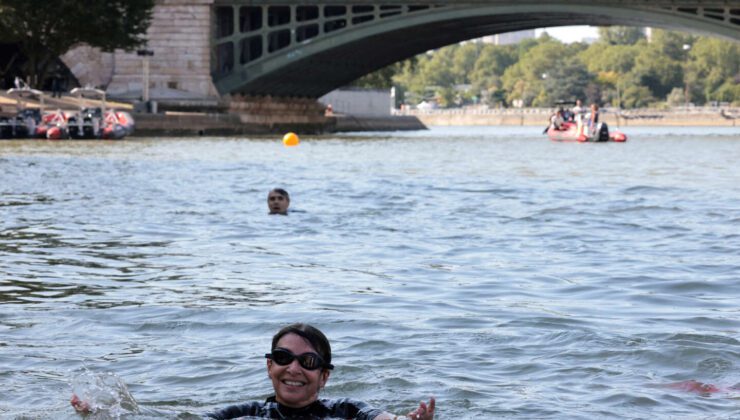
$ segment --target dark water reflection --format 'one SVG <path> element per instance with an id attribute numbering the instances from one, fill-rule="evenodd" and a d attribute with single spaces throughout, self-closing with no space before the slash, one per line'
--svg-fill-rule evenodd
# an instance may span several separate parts
<path id="1" fill-rule="evenodd" d="M 300 147 L 288 149 L 272 138 L 143 139 L 120 142 L 0 142 L 0 389 L 0 418 L 75 418 L 67 403 L 72 377 L 84 371 L 115 372 L 145 410 L 174 417 L 269 395 L 263 357 L 273 333 L 286 322 L 307 321 L 325 330 L 332 341 L 337 368 L 325 392 L 327 396 L 350 396 L 402 413 L 433 393 L 439 398 L 439 418 L 737 418 L 740 351 L 740 229 L 740 171 L 740 133 L 733 129 L 631 129 L 628 144 L 553 144 L 523 128 L 468 129 L 304 139 Z M 287 217 L 267 217 L 265 195 L 273 185 L 289 189 L 296 212 Z M 723 392 L 699 394 L 662 386 L 691 379 L 717 384 Z"/>

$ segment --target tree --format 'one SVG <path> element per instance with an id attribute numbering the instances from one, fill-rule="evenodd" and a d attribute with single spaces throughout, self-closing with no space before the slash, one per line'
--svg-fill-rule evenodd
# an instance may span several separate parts
<path id="1" fill-rule="evenodd" d="M 405 65 L 402 73 L 393 80 L 404 86 L 412 95 L 422 99 L 429 99 L 430 89 L 433 96 L 445 98 L 449 96 L 446 92 L 442 92 L 443 89 L 448 88 L 452 89 L 455 83 L 455 75 L 453 71 L 453 59 L 456 46 L 439 49 L 431 53 L 426 53 L 417 57 L 417 60 L 414 66 L 409 65 Z"/>
<path id="2" fill-rule="evenodd" d="M 622 96 L 622 106 L 625 108 L 636 108 L 645 107 L 654 101 L 650 91 L 647 87 L 636 85 L 630 85 L 624 92 Z"/>
<path id="3" fill-rule="evenodd" d="M 740 44 L 713 38 L 699 38 L 690 50 L 687 81 L 690 85 L 699 91 L 699 95 L 703 94 L 703 101 L 731 101 L 740 100 L 740 96 L 731 100 L 729 92 L 733 92 L 733 85 L 739 86 L 737 78 L 740 73 Z"/>
<path id="4" fill-rule="evenodd" d="M 639 53 L 635 60 L 635 67 L 632 72 L 633 77 L 637 80 L 637 84 L 645 87 L 650 90 L 653 97 L 660 98 L 665 98 L 671 91 L 674 87 L 683 85 L 683 77 L 684 71 L 682 63 L 671 59 L 652 46 L 643 50 Z"/>
<path id="5" fill-rule="evenodd" d="M 618 74 L 625 74 L 631 71 L 634 66 L 636 58 L 640 51 L 648 47 L 644 41 L 634 45 L 605 45 L 602 43 L 594 43 L 580 53 L 579 57 L 586 65 L 589 71 L 596 74 L 603 72 L 614 72 Z"/>
<path id="6" fill-rule="evenodd" d="M 473 90 L 481 94 L 482 102 L 489 104 L 493 104 L 505 102 L 505 93 L 502 88 L 501 76 L 503 75 L 507 68 L 516 63 L 518 58 L 516 52 L 512 46 L 497 46 L 488 44 L 483 46 L 470 75 L 470 82 L 473 86 Z"/>
<path id="7" fill-rule="evenodd" d="M 740 83 L 732 81 L 727 81 L 713 92 L 713 97 L 711 98 L 720 102 L 728 102 L 737 107 L 740 102 Z"/>
<path id="8" fill-rule="evenodd" d="M 481 48 L 482 48 L 481 44 L 477 43 L 468 42 L 456 48 L 452 58 L 453 62 L 453 66 L 452 70 L 457 84 L 466 84 L 470 83 L 470 76 L 480 55 Z"/>
<path id="9" fill-rule="evenodd" d="M 155 0 L 56 0 L 52 2 L 41 0 L 0 0 L 0 39 L 7 43 L 17 43 L 21 52 L 26 56 L 26 75 L 31 77 L 32 82 L 41 82 L 47 73 L 50 65 L 54 60 L 74 46 L 84 44 L 100 48 L 104 51 L 112 51 L 117 48 L 130 50 L 141 45 L 146 41 L 142 37 L 149 25 Z"/>
<path id="10" fill-rule="evenodd" d="M 667 105 L 673 107 L 680 106 L 685 104 L 685 93 L 682 88 L 676 87 L 667 95 L 666 101 Z"/>
<path id="11" fill-rule="evenodd" d="M 376 71 L 368 74 L 354 81 L 351 85 L 357 87 L 375 89 L 388 89 L 393 86 L 393 80 L 396 75 L 404 71 L 404 62 L 402 61 L 390 65 Z"/>
<path id="12" fill-rule="evenodd" d="M 599 102 L 599 98 L 594 98 L 593 89 L 588 90 L 590 84 L 593 78 L 584 65 L 578 60 L 571 60 L 569 62 L 553 67 L 545 80 L 544 87 L 544 96 L 543 105 L 552 105 L 559 101 L 573 101 L 586 98 L 588 102 Z"/>
<path id="13" fill-rule="evenodd" d="M 641 27 L 612 26 L 610 27 L 601 27 L 598 29 L 599 35 L 601 41 L 611 45 L 632 45 L 645 38 L 645 35 Z"/>
<path id="14" fill-rule="evenodd" d="M 688 46 L 691 47 L 697 39 L 696 36 L 685 33 L 655 29 L 653 32 L 651 39 L 651 46 L 655 49 L 660 51 L 664 55 L 676 61 L 682 61 L 686 59 L 687 52 L 684 46 Z"/>
<path id="15" fill-rule="evenodd" d="M 575 60 L 575 51 L 562 43 L 551 38 L 545 38 L 541 43 L 525 52 L 517 63 L 507 68 L 502 78 L 504 88 L 507 92 L 507 101 L 511 103 L 520 98 L 525 106 L 551 106 L 552 99 L 548 94 L 545 85 L 550 77 L 549 73 L 556 69 L 568 66 Z M 559 76 L 556 76 L 556 81 L 559 82 Z"/>
<path id="16" fill-rule="evenodd" d="M 628 108 L 652 105 L 660 101 L 679 103 L 678 92 L 688 92 L 689 100 L 699 103 L 710 101 L 740 102 L 740 44 L 728 41 L 660 30 L 656 30 L 652 41 L 648 42 L 638 28 L 610 28 L 604 32 L 612 39 L 611 43 L 602 41 L 589 45 L 583 43 L 566 45 L 547 35 L 506 46 L 464 44 L 451 46 L 418 56 L 418 65 L 414 68 L 404 65 L 402 72 L 394 77 L 394 81 L 421 97 L 428 98 L 434 95 L 445 103 L 452 103 L 452 92 L 459 96 L 460 83 L 470 84 L 473 88 L 462 95 L 474 94 L 490 105 L 503 105 L 521 101 L 524 106 L 552 106 L 557 100 L 584 99 L 588 102 L 607 103 Z"/>

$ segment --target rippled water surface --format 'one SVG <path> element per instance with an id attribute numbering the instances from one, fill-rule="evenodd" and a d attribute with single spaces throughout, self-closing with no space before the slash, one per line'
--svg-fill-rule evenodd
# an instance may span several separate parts
<path id="1" fill-rule="evenodd" d="M 278 138 L 135 139 L 117 142 L 0 141 L 0 418 L 75 418 L 68 401 L 74 376 L 84 372 L 112 373 L 123 381 L 143 411 L 173 417 L 269 396 L 271 389 L 263 359 L 273 333 L 287 322 L 310 322 L 325 331 L 332 343 L 336 368 L 323 395 L 329 397 L 350 396 L 403 414 L 431 395 L 437 396 L 439 419 L 520 418 L 740 418 L 740 345 L 740 128 L 626 128 L 631 140 L 624 144 L 549 143 L 533 127 L 439 128 L 424 132 L 306 137 L 298 148 L 284 148 Z M 293 213 L 286 217 L 267 215 L 266 194 L 275 185 L 291 192 Z M 716 385 L 720 392 L 699 393 L 666 385 L 691 379 Z"/>

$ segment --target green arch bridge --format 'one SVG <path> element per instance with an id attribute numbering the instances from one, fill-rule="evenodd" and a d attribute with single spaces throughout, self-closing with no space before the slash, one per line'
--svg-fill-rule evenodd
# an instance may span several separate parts
<path id="1" fill-rule="evenodd" d="M 472 0 L 453 1 L 324 0 L 317 3 L 298 0 L 215 0 L 213 8 L 211 74 L 219 93 L 317 98 L 362 76 L 393 63 L 426 51 L 454 43 L 487 35 L 544 27 L 572 25 L 607 26 L 611 25 L 646 26 L 702 33 L 740 41 L 740 1 L 686 0 L 602 0 L 580 1 L 545 0 L 536 1 Z"/>

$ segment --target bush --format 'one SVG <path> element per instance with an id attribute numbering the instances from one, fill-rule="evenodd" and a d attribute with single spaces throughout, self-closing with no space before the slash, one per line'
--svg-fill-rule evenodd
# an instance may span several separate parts
<path id="1" fill-rule="evenodd" d="M 677 87 L 672 89 L 672 91 L 667 95 L 666 100 L 667 104 L 672 107 L 684 105 L 685 101 L 685 93 L 683 89 Z"/>

